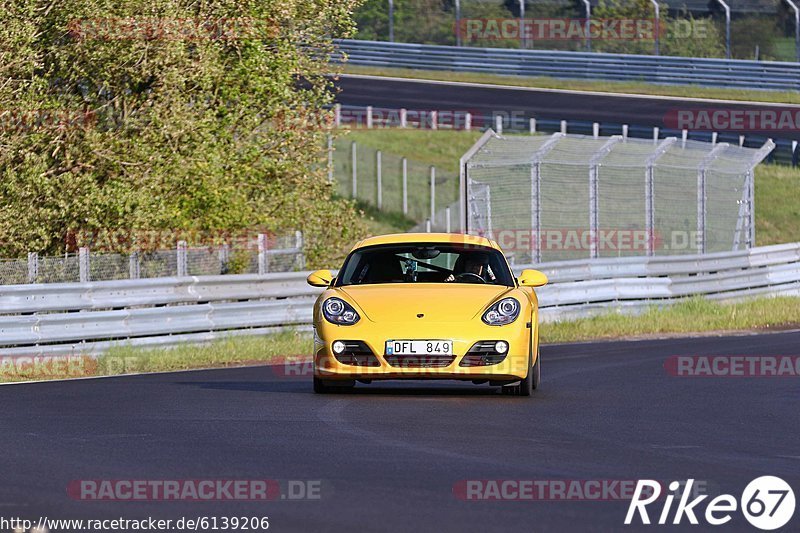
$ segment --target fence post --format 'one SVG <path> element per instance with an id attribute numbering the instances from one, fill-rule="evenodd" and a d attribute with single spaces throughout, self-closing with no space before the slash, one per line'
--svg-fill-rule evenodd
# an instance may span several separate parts
<path id="1" fill-rule="evenodd" d="M 258 274 L 265 274 L 269 271 L 268 250 L 268 240 L 266 234 L 258 234 L 257 240 L 258 246 Z"/>
<path id="2" fill-rule="evenodd" d="M 431 221 L 435 220 L 435 187 L 436 171 L 435 166 L 431 166 L 430 169 L 430 219 Z"/>
<path id="3" fill-rule="evenodd" d="M 437 110 L 433 110 L 430 114 L 431 120 L 431 129 L 433 130 L 437 130 L 438 128 L 438 112 Z"/>
<path id="4" fill-rule="evenodd" d="M 402 128 L 406 128 L 407 126 L 407 109 L 405 108 L 401 108 L 400 111 L 400 127 Z"/>
<path id="5" fill-rule="evenodd" d="M 129 256 L 129 279 L 139 279 L 141 274 L 140 269 L 139 251 L 133 251 Z"/>
<path id="6" fill-rule="evenodd" d="M 451 211 L 449 206 L 445 208 L 446 229 L 446 233 L 451 233 Z"/>
<path id="7" fill-rule="evenodd" d="M 431 221 L 430 219 L 426 219 L 426 231 L 427 233 L 431 233 Z"/>
<path id="8" fill-rule="evenodd" d="M 408 214 L 408 193 L 407 170 L 407 160 L 404 156 L 402 159 L 402 206 L 403 214 L 406 215 Z"/>
<path id="9" fill-rule="evenodd" d="M 683 129 L 682 132 L 681 142 L 682 144 L 682 148 L 685 148 L 688 137 L 688 131 L 687 129 Z"/>
<path id="10" fill-rule="evenodd" d="M 623 124 L 622 127 L 622 132 L 623 140 L 625 140 L 626 141 L 628 137 L 629 127 L 627 124 Z"/>
<path id="11" fill-rule="evenodd" d="M 333 144 L 332 135 L 328 133 L 327 140 L 327 148 L 328 180 L 329 183 L 333 183 L 334 179 L 334 171 L 333 148 Z"/>
<path id="12" fill-rule="evenodd" d="M 654 127 L 653 130 L 653 140 L 654 144 L 658 142 L 659 136 L 659 129 L 658 127 Z"/>
<path id="13" fill-rule="evenodd" d="M 371 129 L 373 126 L 373 107 L 371 106 L 367 106 L 366 109 L 366 125 L 367 129 Z"/>
<path id="14" fill-rule="evenodd" d="M 599 134 L 600 124 L 596 122 L 594 122 L 592 127 L 593 129 L 593 137 L 594 139 L 598 139 L 599 138 Z"/>
<path id="15" fill-rule="evenodd" d="M 90 267 L 90 253 L 88 247 L 79 247 L 79 278 L 80 282 L 86 282 L 90 281 L 90 275 L 89 271 Z"/>
<path id="16" fill-rule="evenodd" d="M 230 246 L 226 243 L 223 243 L 220 247 L 218 252 L 218 256 L 220 268 L 220 274 L 228 274 L 229 270 Z"/>
<path id="17" fill-rule="evenodd" d="M 718 140 L 718 133 L 716 132 L 712 132 L 712 145 L 716 145 Z"/>
<path id="18" fill-rule="evenodd" d="M 334 105 L 334 123 L 336 128 L 339 128 L 341 125 L 341 104 L 338 103 Z"/>
<path id="19" fill-rule="evenodd" d="M 352 177 L 352 186 L 351 197 L 356 199 L 357 193 L 357 146 L 355 141 L 351 141 L 351 155 Z"/>
<path id="20" fill-rule="evenodd" d="M 499 115 L 495 116 L 495 130 L 497 134 L 502 134 L 503 132 L 503 119 L 502 115 Z"/>
<path id="21" fill-rule="evenodd" d="M 177 246 L 177 277 L 183 277 L 188 275 L 188 268 L 187 245 L 186 241 L 178 241 Z"/>
<path id="22" fill-rule="evenodd" d="M 36 283 L 39 275 L 38 272 L 38 252 L 28 252 L 28 283 Z"/>
<path id="23" fill-rule="evenodd" d="M 472 114 L 468 111 L 465 115 L 465 120 L 464 127 L 465 131 L 471 131 L 472 125 Z"/>
<path id="24" fill-rule="evenodd" d="M 566 134 L 567 132 L 567 122 L 566 120 L 562 120 L 560 123 L 560 131 L 562 134 Z"/>
<path id="25" fill-rule="evenodd" d="M 535 118 L 530 118 L 529 121 L 529 133 L 531 134 L 535 134 L 537 130 L 537 123 Z"/>
<path id="26" fill-rule="evenodd" d="M 382 209 L 382 154 L 380 150 L 376 150 L 376 178 L 377 200 L 377 209 L 380 210 Z"/>
<path id="27" fill-rule="evenodd" d="M 296 263 L 298 270 L 302 271 L 305 270 L 305 264 L 304 245 L 303 234 L 299 230 L 295 232 L 295 247 L 297 251 L 296 258 Z"/>

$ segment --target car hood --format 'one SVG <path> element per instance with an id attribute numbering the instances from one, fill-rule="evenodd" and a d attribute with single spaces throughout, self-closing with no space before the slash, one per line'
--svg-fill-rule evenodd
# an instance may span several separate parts
<path id="1" fill-rule="evenodd" d="M 369 320 L 376 322 L 412 322 L 418 320 L 417 314 L 424 314 L 426 319 L 439 322 L 458 322 L 472 319 L 503 294 L 515 290 L 510 287 L 492 285 L 428 283 L 424 284 L 382 284 L 338 287 L 337 291 L 341 292 L 360 308 Z"/>

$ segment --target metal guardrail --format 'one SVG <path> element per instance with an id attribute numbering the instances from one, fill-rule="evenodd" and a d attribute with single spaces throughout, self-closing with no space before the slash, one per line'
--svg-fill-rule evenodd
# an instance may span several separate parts
<path id="1" fill-rule="evenodd" d="M 76 283 L 0 286 L 0 356 L 98 354 L 115 345 L 165 346 L 188 342 L 203 342 L 228 336 L 263 334 L 287 327 L 306 329 L 311 325 L 313 303 L 320 290 L 306 285 L 307 272 L 168 278 Z M 538 290 L 542 321 L 585 316 L 616 309 L 632 312 L 654 304 L 668 304 L 690 295 L 703 295 L 712 299 L 735 299 L 758 295 L 800 295 L 800 243 L 754 248 L 746 251 L 688 256 L 642 257 L 554 262 L 536 266 L 550 277 L 552 283 Z M 516 264 L 513 269 L 519 273 L 525 266 Z"/>
<path id="2" fill-rule="evenodd" d="M 800 89 L 800 64 L 796 63 L 618 54 L 493 48 L 480 48 L 352 40 L 338 40 L 339 49 L 347 55 L 349 64 L 367 66 L 492 73 L 501 75 L 546 76 L 561 78 L 624 81 L 640 81 L 665 84 L 685 84 L 715 87 L 778 90 L 794 91 Z"/>

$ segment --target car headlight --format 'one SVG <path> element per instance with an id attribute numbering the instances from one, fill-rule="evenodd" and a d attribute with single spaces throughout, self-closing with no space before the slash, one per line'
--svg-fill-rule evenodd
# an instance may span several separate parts
<path id="1" fill-rule="evenodd" d="M 326 300 L 322 305 L 322 309 L 325 319 L 334 324 L 341 325 L 353 325 L 361 318 L 353 307 L 345 301 L 335 297 L 333 297 Z"/>
<path id="2" fill-rule="evenodd" d="M 506 325 L 513 322 L 519 316 L 520 310 L 520 304 L 516 299 L 508 297 L 498 301 L 491 306 L 484 314 L 482 319 L 486 324 L 494 326 Z"/>

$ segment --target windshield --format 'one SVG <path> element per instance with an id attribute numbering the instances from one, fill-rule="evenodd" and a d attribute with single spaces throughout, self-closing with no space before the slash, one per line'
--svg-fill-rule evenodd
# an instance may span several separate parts
<path id="1" fill-rule="evenodd" d="M 388 283 L 463 283 L 514 286 L 513 277 L 502 254 L 497 250 L 488 247 L 445 243 L 415 243 L 396 245 L 380 245 L 358 249 L 350 254 L 343 265 L 340 275 L 336 282 L 336 286 Z"/>

